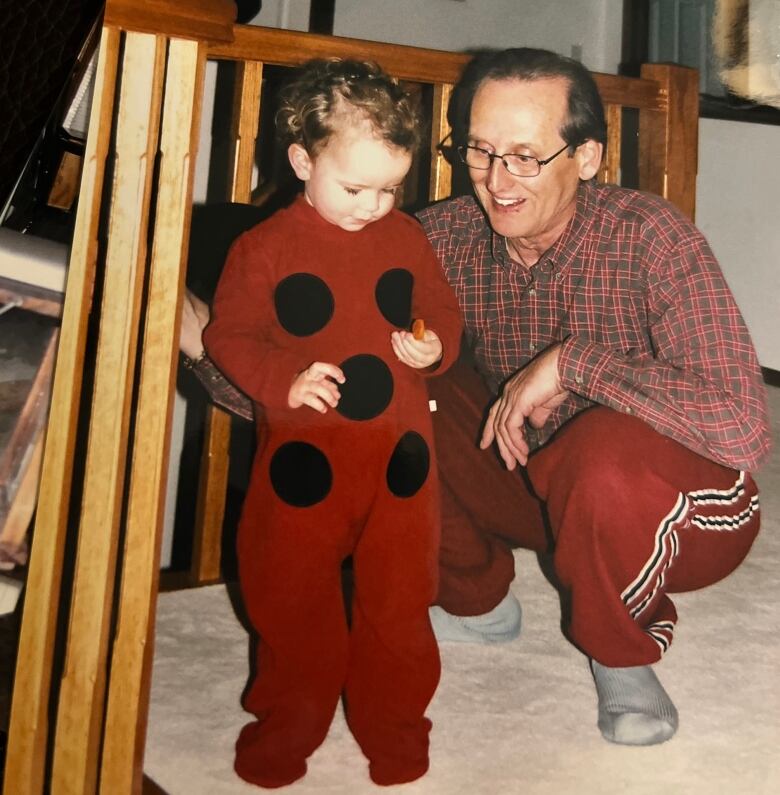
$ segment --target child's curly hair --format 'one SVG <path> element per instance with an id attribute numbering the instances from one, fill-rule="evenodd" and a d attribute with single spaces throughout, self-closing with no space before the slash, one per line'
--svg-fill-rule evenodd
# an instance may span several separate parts
<path id="1" fill-rule="evenodd" d="M 329 138 L 346 123 L 350 125 L 367 120 L 378 138 L 405 151 L 413 151 L 420 141 L 418 111 L 412 98 L 395 79 L 389 76 L 376 63 L 336 58 L 312 60 L 303 65 L 296 79 L 285 88 L 281 95 L 281 104 L 276 116 L 277 133 L 285 145 L 297 143 L 303 146 L 313 158 L 327 145 Z"/>

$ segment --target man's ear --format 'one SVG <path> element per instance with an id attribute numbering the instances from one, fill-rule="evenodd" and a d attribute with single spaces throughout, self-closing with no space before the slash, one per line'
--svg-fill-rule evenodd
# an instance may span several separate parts
<path id="1" fill-rule="evenodd" d="M 311 178 L 312 164 L 312 160 L 309 154 L 305 148 L 299 144 L 293 143 L 288 148 L 288 159 L 297 177 L 303 181 L 307 181 Z"/>
<path id="2" fill-rule="evenodd" d="M 596 175 L 600 167 L 603 153 L 603 144 L 592 139 L 588 139 L 578 147 L 575 156 L 577 159 L 580 179 L 586 181 L 590 179 Z"/>

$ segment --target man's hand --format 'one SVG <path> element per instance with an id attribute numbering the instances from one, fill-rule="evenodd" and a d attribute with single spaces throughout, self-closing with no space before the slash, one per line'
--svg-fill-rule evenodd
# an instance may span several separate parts
<path id="1" fill-rule="evenodd" d="M 506 382 L 501 395 L 491 407 L 479 446 L 485 450 L 495 441 L 502 459 L 510 471 L 518 463 L 523 466 L 527 463 L 530 450 L 525 437 L 524 425 L 527 420 L 535 428 L 542 427 L 554 409 L 561 405 L 568 395 L 568 391 L 562 388 L 558 372 L 558 361 L 561 344 L 558 343 L 548 348 Z"/>
<path id="2" fill-rule="evenodd" d="M 296 375 L 291 385 L 288 395 L 288 405 L 292 408 L 296 408 L 306 405 L 321 413 L 326 413 L 329 407 L 336 408 L 340 399 L 340 394 L 337 384 L 343 384 L 346 380 L 342 370 L 334 364 L 321 362 L 313 362 L 310 366 Z"/>

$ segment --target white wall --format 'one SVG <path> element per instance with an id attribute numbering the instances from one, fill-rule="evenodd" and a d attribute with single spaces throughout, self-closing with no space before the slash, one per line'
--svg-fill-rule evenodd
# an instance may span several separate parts
<path id="1" fill-rule="evenodd" d="M 622 0 L 444 0 L 335 0 L 334 35 L 454 51 L 483 47 L 537 46 L 576 56 L 592 71 L 616 73 L 621 56 Z"/>
<path id="2" fill-rule="evenodd" d="M 310 0 L 262 0 L 260 11 L 249 24 L 302 31 L 308 30 L 311 3 Z M 337 6 L 340 0 L 336 0 Z"/>
<path id="3" fill-rule="evenodd" d="M 721 265 L 753 338 L 762 366 L 780 371 L 780 161 L 780 126 L 710 119 L 700 119 L 699 170 L 697 185 L 697 224 L 708 239 Z"/>

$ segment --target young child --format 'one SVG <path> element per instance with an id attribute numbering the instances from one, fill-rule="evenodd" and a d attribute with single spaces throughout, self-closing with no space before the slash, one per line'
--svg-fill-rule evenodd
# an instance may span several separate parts
<path id="1" fill-rule="evenodd" d="M 457 304 L 418 222 L 394 209 L 395 195 L 409 169 L 418 137 L 416 116 L 409 96 L 374 64 L 334 59 L 309 62 L 286 93 L 276 124 L 288 143 L 288 157 L 305 190 L 293 204 L 238 238 L 229 254 L 204 339 L 212 361 L 266 413 L 237 537 L 240 580 L 247 611 L 259 637 L 256 672 L 243 706 L 258 718 L 244 727 L 237 741 L 235 767 L 241 778 L 264 787 L 284 786 L 306 774 L 306 760 L 323 741 L 342 693 L 349 727 L 368 760 L 371 779 L 384 786 L 414 780 L 427 771 L 430 722 L 424 714 L 440 678 L 439 654 L 427 611 L 436 593 L 439 507 L 429 405 L 423 375 L 444 369 L 457 357 L 461 328 Z M 341 590 L 341 563 L 352 554 L 355 581 L 349 628 Z M 409 330 L 414 319 L 424 319 L 425 332 L 419 340 Z"/>

